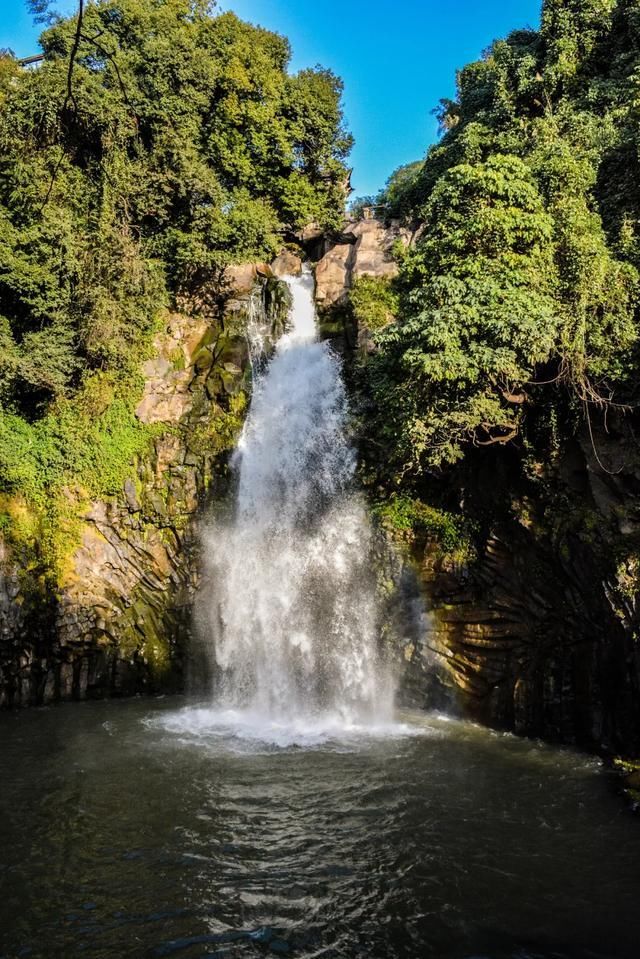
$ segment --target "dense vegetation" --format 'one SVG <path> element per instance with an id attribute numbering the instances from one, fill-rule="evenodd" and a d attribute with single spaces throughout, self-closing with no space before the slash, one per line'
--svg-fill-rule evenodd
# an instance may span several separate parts
<path id="1" fill-rule="evenodd" d="M 270 257 L 282 246 L 282 233 L 314 220 L 329 227 L 342 216 L 346 158 L 351 142 L 342 125 L 340 80 L 322 68 L 288 74 L 289 44 L 284 38 L 243 22 L 230 13 L 218 14 L 207 0 L 95 0 L 86 5 L 83 19 L 55 19 L 41 37 L 45 60 L 36 71 L 24 70 L 9 53 L 0 57 L 0 524 L 16 540 L 28 540 L 54 553 L 74 501 L 118 491 L 134 459 L 148 444 L 150 431 L 133 414 L 140 391 L 140 364 L 149 349 L 163 309 L 178 297 L 190 296 L 204 310 L 219 287 L 221 270 L 230 262 Z"/>
<path id="2" fill-rule="evenodd" d="M 367 419 L 381 473 L 394 483 L 415 488 L 481 446 L 528 448 L 537 443 L 537 455 L 545 456 L 542 431 L 549 449 L 583 424 L 601 424 L 608 413 L 630 414 L 637 404 L 639 374 L 637 297 L 640 262 L 640 8 L 639 0 L 545 0 L 540 31 L 520 30 L 493 44 L 482 59 L 459 72 L 457 99 L 440 104 L 441 138 L 422 163 L 409 165 L 394 175 L 381 198 L 389 217 L 401 217 L 418 233 L 415 245 L 403 256 L 396 291 L 398 320 L 377 333 L 378 352 L 366 363 L 365 378 L 373 415 Z"/>

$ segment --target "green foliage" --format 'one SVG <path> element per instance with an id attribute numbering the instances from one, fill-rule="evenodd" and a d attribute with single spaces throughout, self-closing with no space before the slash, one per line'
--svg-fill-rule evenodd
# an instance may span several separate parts
<path id="1" fill-rule="evenodd" d="M 607 36 L 612 26 L 612 16 L 617 0 L 550 0 L 546 0 L 543 4 L 541 34 L 546 44 L 545 81 L 552 87 L 571 86 L 571 82 L 586 68 L 591 73 L 589 59 L 598 54 L 598 47 Z"/>
<path id="2" fill-rule="evenodd" d="M 526 164 L 514 156 L 497 155 L 484 164 L 455 166 L 439 180 L 426 207 L 425 229 L 420 245 L 404 260 L 402 281 L 412 318 L 388 328 L 377 338 L 381 350 L 374 359 L 378 377 L 377 386 L 387 392 L 388 409 L 394 412 L 392 429 L 403 423 L 397 439 L 418 469 L 423 456 L 436 465 L 459 458 L 466 438 L 487 442 L 507 440 L 517 428 L 522 409 L 517 392 L 532 375 L 534 364 L 547 360 L 556 335 L 557 319 L 552 298 L 554 267 L 550 252 L 552 223 Z M 427 415 L 419 415 L 422 404 Z"/>
<path id="3" fill-rule="evenodd" d="M 48 497 L 65 486 L 82 488 L 89 496 L 109 495 L 120 491 L 136 455 L 145 451 L 153 431 L 138 420 L 133 414 L 127 391 L 123 384 L 114 385 L 113 377 L 97 374 L 72 401 L 63 400 L 45 416 L 31 424 L 15 413 L 0 410 L 0 460 L 3 466 L 2 491 L 24 494 L 32 503 L 43 505 Z"/>
<path id="4" fill-rule="evenodd" d="M 355 318 L 359 326 L 373 332 L 380 330 L 395 319 L 398 308 L 398 296 L 394 289 L 393 281 L 386 277 L 377 277 L 364 275 L 356 279 L 349 294 L 349 301 Z"/>
<path id="5" fill-rule="evenodd" d="M 373 209 L 377 216 L 389 221 L 394 219 L 405 220 L 410 218 L 416 200 L 414 189 L 423 166 L 422 160 L 400 166 L 388 179 L 384 188 L 376 195 L 357 197 L 350 203 L 350 214 L 355 219 L 362 219 L 367 209 Z"/>
<path id="6" fill-rule="evenodd" d="M 467 561 L 472 558 L 474 552 L 469 530 L 463 518 L 446 511 L 435 508 L 407 495 L 394 494 L 388 499 L 374 505 L 373 512 L 384 526 L 394 535 L 401 537 L 411 545 L 418 544 L 423 548 L 426 540 L 436 544 L 441 552 L 458 561 Z"/>
<path id="7" fill-rule="evenodd" d="M 63 399 L 43 417 L 32 423 L 13 413 L 0 409 L 0 462 L 2 466 L 1 496 L 12 505 L 12 517 L 20 520 L 27 515 L 30 523 L 14 522 L 8 525 L 5 534 L 14 547 L 33 555 L 36 546 L 48 575 L 55 579 L 63 568 L 69 549 L 75 544 L 79 517 L 90 499 L 117 494 L 130 474 L 136 458 L 146 453 L 157 428 L 142 424 L 132 411 L 130 391 L 136 386 L 130 381 L 119 381 L 111 374 L 94 374 L 72 400 Z M 24 502 L 25 508 L 15 513 L 15 503 Z"/>
<path id="8" fill-rule="evenodd" d="M 33 11 L 49 25 L 42 37 L 45 60 L 36 71 L 21 70 L 11 55 L 0 57 L 0 494 L 21 496 L 54 528 L 68 490 L 81 490 L 80 496 L 100 496 L 118 492 L 135 458 L 143 452 L 152 432 L 137 421 L 133 412 L 141 391 L 140 366 L 149 351 L 159 315 L 177 294 L 193 294 L 205 302 L 227 263 L 268 258 L 281 246 L 281 231 L 313 221 L 336 226 L 344 207 L 345 158 L 352 143 L 342 124 L 340 79 L 321 67 L 289 75 L 290 49 L 285 38 L 243 22 L 231 13 L 218 14 L 207 0 L 97 0 L 86 5 L 68 93 L 69 70 L 78 20 L 50 15 L 49 4 L 33 0 Z"/>
<path id="9" fill-rule="evenodd" d="M 87 6 L 72 76 L 72 97 L 67 97 L 67 76 L 76 27 L 75 18 L 56 21 L 42 36 L 46 59 L 40 70 L 17 72 L 10 56 L 0 59 L 0 314 L 6 318 L 1 334 L 8 351 L 0 385 L 4 397 L 30 418 L 44 413 L 48 403 L 79 388 L 83 369 L 120 370 L 150 334 L 155 314 L 170 294 L 211 282 L 227 262 L 267 257 L 279 247 L 282 226 L 296 228 L 312 220 L 335 225 L 344 199 L 344 159 L 352 142 L 342 127 L 340 80 L 321 68 L 288 75 L 289 47 L 286 39 L 242 22 L 232 14 L 210 15 L 210 4 L 188 0 L 100 0 Z M 47 361 L 40 357 L 44 340 L 49 344 Z"/>
<path id="10" fill-rule="evenodd" d="M 384 328 L 377 336 L 378 352 L 367 365 L 366 379 L 374 415 L 367 420 L 384 449 L 384 467 L 407 478 L 460 460 L 469 444 L 508 444 L 524 434 L 532 405 L 556 404 L 561 383 L 579 410 L 633 401 L 637 386 L 637 296 L 639 256 L 640 190 L 629 185 L 638 178 L 640 41 L 640 4 L 633 0 L 576 0 L 570 3 L 546 0 L 540 32 L 518 31 L 492 45 L 481 61 L 465 67 L 458 75 L 458 97 L 440 104 L 441 140 L 398 186 L 405 218 L 418 228 L 418 242 L 400 262 L 398 322 Z"/>
<path id="11" fill-rule="evenodd" d="M 383 207 L 385 219 L 389 221 L 394 219 L 405 220 L 410 216 L 414 202 L 416 185 L 423 167 L 423 161 L 419 160 L 402 166 L 395 170 L 388 179 L 385 187 L 378 196 L 377 203 Z"/>
<path id="12" fill-rule="evenodd" d="M 229 397 L 227 410 L 219 409 L 213 419 L 198 425 L 190 431 L 189 440 L 189 449 L 198 454 L 209 452 L 215 454 L 234 449 L 243 426 L 247 402 L 246 394 L 241 391 L 234 396 Z"/>

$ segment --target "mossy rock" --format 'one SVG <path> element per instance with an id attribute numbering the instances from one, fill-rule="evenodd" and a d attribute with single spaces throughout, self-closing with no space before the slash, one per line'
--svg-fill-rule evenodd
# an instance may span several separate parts
<path id="1" fill-rule="evenodd" d="M 242 388 L 243 380 L 242 371 L 231 372 L 225 368 L 220 373 L 222 382 L 225 392 L 231 396 L 236 396 Z"/>
<path id="2" fill-rule="evenodd" d="M 332 320 L 324 320 L 319 323 L 319 331 L 321 338 L 329 338 L 344 335 L 344 324 L 342 321 Z"/>
<path id="3" fill-rule="evenodd" d="M 205 389 L 207 397 L 212 401 L 216 399 L 224 389 L 221 376 L 216 372 L 212 372 L 207 379 L 205 383 Z"/>
<path id="4" fill-rule="evenodd" d="M 287 329 L 289 314 L 292 304 L 292 295 L 288 285 L 275 277 L 270 277 L 265 284 L 263 292 L 263 302 L 266 315 L 271 319 L 271 334 L 274 340 L 278 339 Z"/>
<path id="5" fill-rule="evenodd" d="M 171 353 L 169 359 L 175 372 L 181 372 L 186 369 L 187 363 L 184 351 L 182 347 L 178 347 Z"/>
<path id="6" fill-rule="evenodd" d="M 206 346 L 199 349 L 193 360 L 193 365 L 197 374 L 201 374 L 209 370 L 213 363 L 213 355 L 210 347 Z"/>
<path id="7" fill-rule="evenodd" d="M 206 331 L 202 337 L 198 342 L 192 352 L 191 357 L 192 363 L 194 359 L 203 348 L 212 346 L 220 336 L 220 331 L 218 327 L 212 324 Z"/>

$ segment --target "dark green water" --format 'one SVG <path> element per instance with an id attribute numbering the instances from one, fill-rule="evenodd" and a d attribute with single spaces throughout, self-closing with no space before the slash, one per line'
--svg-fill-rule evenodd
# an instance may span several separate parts
<path id="1" fill-rule="evenodd" d="M 636 959 L 640 954 L 640 825 L 612 794 L 606 774 L 594 760 L 441 719 L 408 717 L 420 735 L 349 736 L 315 745 L 312 735 L 282 749 L 192 724 L 179 699 L 60 707 L 0 716 L 0 955 L 4 957 L 174 957 L 178 959 L 269 956 L 440 959 L 528 957 L 602 957 Z"/>

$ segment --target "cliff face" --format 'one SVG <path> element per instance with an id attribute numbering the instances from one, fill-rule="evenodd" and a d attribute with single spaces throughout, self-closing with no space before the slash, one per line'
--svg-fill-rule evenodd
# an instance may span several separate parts
<path id="1" fill-rule="evenodd" d="M 354 281 L 363 276 L 393 276 L 398 270 L 391 250 L 397 241 L 408 243 L 410 232 L 397 226 L 385 227 L 379 220 L 369 219 L 348 224 L 343 233 L 331 238 L 320 238 L 317 251 L 321 254 L 316 267 L 316 299 L 320 312 L 325 313 L 343 304 L 349 291 L 353 287 Z"/>
<path id="2" fill-rule="evenodd" d="M 415 572 L 429 615 L 411 623 L 396 623 L 395 635 L 405 637 L 397 653 L 402 675 L 402 694 L 407 702 L 421 706 L 447 705 L 480 722 L 530 736 L 579 745 L 591 750 L 632 755 L 640 754 L 640 620 L 637 591 L 640 544 L 640 465 L 631 418 L 609 412 L 606 423 L 585 425 L 548 460 L 517 449 L 470 450 L 462 466 L 434 485 L 435 498 L 464 518 L 473 533 L 467 554 L 444 549 L 437 536 L 425 534 L 408 543 L 402 535 L 394 537 Z M 366 220 L 326 247 L 317 267 L 319 306 L 325 317 L 325 333 L 351 348 L 368 340 L 368 331 L 334 323 L 357 276 L 393 276 L 395 267 L 390 250 L 397 241 L 410 242 L 407 233 Z"/>
<path id="3" fill-rule="evenodd" d="M 640 553 L 640 457 L 636 452 L 630 421 L 609 416 L 607 431 L 594 427 L 593 443 L 586 428 L 550 462 L 539 462 L 525 477 L 518 451 L 476 450 L 447 481 L 447 500 L 468 517 L 473 528 L 473 549 L 464 556 L 447 551 L 429 534 L 403 545 L 409 569 L 383 550 L 379 574 L 392 591 L 400 585 L 403 603 L 390 602 L 388 618 L 405 701 L 422 706 L 452 705 L 477 721 L 525 734 L 628 755 L 640 753 L 640 623 L 635 586 Z M 271 269 L 248 265 L 232 270 L 225 306 L 212 320 L 185 310 L 168 315 L 152 358 L 145 364 L 145 388 L 137 409 L 138 418 L 157 429 L 149 453 L 135 464 L 120 496 L 92 502 L 84 512 L 77 542 L 59 589 L 47 589 L 0 540 L 0 705 L 23 705 L 66 699 L 181 688 L 199 567 L 198 521 L 209 499 L 225 493 L 228 458 L 242 423 L 249 380 L 245 330 L 248 311 L 257 305 L 278 325 L 284 309 Z M 358 276 L 390 276 L 396 270 L 390 248 L 407 234 L 366 220 L 334 238 L 303 237 L 317 261 L 317 294 L 323 330 L 342 349 L 355 346 L 367 333 L 345 319 L 349 291 Z M 286 252 L 272 265 L 276 275 L 297 271 L 300 260 Z"/>
<path id="4" fill-rule="evenodd" d="M 286 249 L 269 267 L 250 264 L 228 269 L 220 291 L 210 291 L 219 306 L 202 310 L 192 304 L 165 316 L 150 359 L 143 365 L 144 388 L 135 416 L 154 431 L 148 452 L 135 461 L 119 495 L 82 504 L 76 491 L 68 490 L 70 513 L 80 518 L 72 549 L 56 582 L 0 537 L 0 706 L 23 706 L 65 700 L 181 689 L 185 681 L 185 651 L 193 642 L 193 609 L 200 571 L 199 525 L 209 501 L 225 494 L 228 482 L 227 460 L 242 426 L 250 383 L 246 331 L 249 314 L 258 309 L 267 323 L 282 324 L 285 307 L 277 277 L 300 270 L 300 258 Z M 343 233 L 331 239 L 318 234 L 301 238 L 316 260 L 317 298 L 324 332 L 342 350 L 352 343 L 353 327 L 344 317 L 349 292 L 358 276 L 391 276 L 397 271 L 390 247 L 402 234 L 373 220 L 347 225 Z M 22 507 L 17 500 L 10 505 L 14 513 Z"/>
<path id="5" fill-rule="evenodd" d="M 225 490 L 226 460 L 241 427 L 249 380 L 245 328 L 250 308 L 271 309 L 275 322 L 274 285 L 269 269 L 248 265 L 228 271 L 224 305 L 213 317 L 184 312 L 168 314 L 155 343 L 154 356 L 144 365 L 145 389 L 136 411 L 139 419 L 155 429 L 149 453 L 133 464 L 120 496 L 91 502 L 82 514 L 74 548 L 57 584 L 46 583 L 0 540 L 0 705 L 26 705 L 69 699 L 181 688 L 183 681 L 184 653 L 191 631 L 191 609 L 198 578 L 197 518 L 209 497 Z M 79 509 L 70 490 L 70 508 Z"/>
<path id="6" fill-rule="evenodd" d="M 460 712 L 482 723 L 549 740 L 575 744 L 597 752 L 637 754 L 640 750 L 640 654 L 637 594 L 638 500 L 632 490 L 640 477 L 636 457 L 629 457 L 620 474 L 603 474 L 586 431 L 571 449 L 565 450 L 537 489 L 519 481 L 515 462 L 498 462 L 499 457 L 476 458 L 471 474 L 456 490 L 468 516 L 477 522 L 475 554 L 468 562 L 456 563 L 441 555 L 429 540 L 414 553 L 425 596 L 431 609 L 430 646 L 437 649 L 443 677 Z M 608 437 L 595 435 L 601 457 L 606 442 L 633 449 L 625 430 L 616 434 L 611 423 Z"/>

